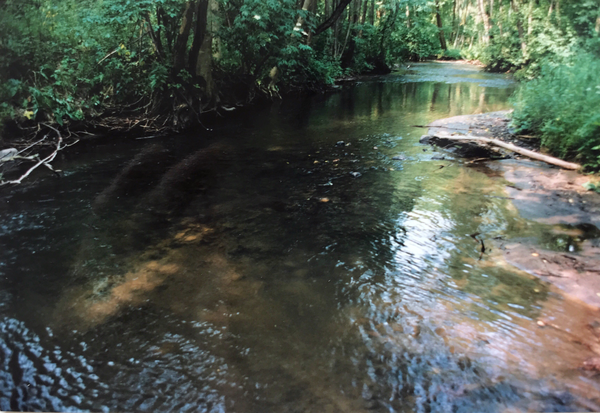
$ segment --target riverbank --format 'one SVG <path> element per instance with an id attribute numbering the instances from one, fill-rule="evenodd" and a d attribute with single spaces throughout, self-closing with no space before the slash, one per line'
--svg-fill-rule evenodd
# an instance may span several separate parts
<path id="1" fill-rule="evenodd" d="M 584 186 L 591 181 L 595 182 L 597 178 L 582 174 L 576 171 L 562 169 L 509 152 L 501 148 L 487 148 L 479 153 L 474 153 L 474 147 L 455 145 L 449 148 L 456 155 L 468 157 L 467 164 L 480 169 L 494 179 L 505 181 L 505 192 L 522 217 L 543 224 L 552 226 L 561 243 L 543 243 L 536 239 L 527 238 L 506 240 L 502 239 L 493 240 L 492 250 L 501 251 L 502 258 L 510 264 L 559 288 L 567 294 L 592 306 L 600 308 L 600 194 L 587 190 Z M 429 124 L 428 136 L 468 134 L 472 136 L 498 139 L 531 150 L 540 151 L 539 140 L 531 136 L 517 136 L 512 133 L 509 126 L 510 110 L 473 115 L 459 116 L 438 120 Z M 425 137 L 424 142 L 432 143 Z M 489 160 L 496 157 L 496 161 Z"/>

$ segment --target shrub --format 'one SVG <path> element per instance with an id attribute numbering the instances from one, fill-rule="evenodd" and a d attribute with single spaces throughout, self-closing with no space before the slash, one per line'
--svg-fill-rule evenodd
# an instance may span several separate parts
<path id="1" fill-rule="evenodd" d="M 552 153 L 560 157 L 577 159 L 589 169 L 600 170 L 600 97 L 600 59 L 590 55 L 578 56 L 576 61 L 569 65 L 564 64 L 555 66 L 548 63 L 542 65 L 540 77 L 521 85 L 513 99 L 514 106 L 513 125 L 520 131 L 534 132 L 541 136 L 541 143 Z"/>
<path id="2" fill-rule="evenodd" d="M 461 51 L 457 49 L 448 49 L 437 55 L 438 59 L 443 60 L 460 60 L 462 57 Z"/>

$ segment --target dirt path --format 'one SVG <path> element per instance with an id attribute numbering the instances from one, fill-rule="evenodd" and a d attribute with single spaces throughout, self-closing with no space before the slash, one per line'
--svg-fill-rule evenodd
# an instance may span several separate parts
<path id="1" fill-rule="evenodd" d="M 595 307 L 600 308 L 600 194 L 585 189 L 582 185 L 594 179 L 576 172 L 564 170 L 507 153 L 499 153 L 510 158 L 498 161 L 485 161 L 486 172 L 507 182 L 505 189 L 514 206 L 524 218 L 550 225 L 564 225 L 560 231 L 574 242 L 567 247 L 567 251 L 557 251 L 544 248 L 531 239 L 500 241 L 495 246 L 503 251 L 504 260 L 516 267 L 555 285 L 566 293 Z M 429 135 L 434 135 L 439 132 L 463 134 L 501 139 L 529 149 L 537 150 L 539 146 L 536 139 L 514 136 L 509 129 L 508 110 L 478 115 L 459 116 L 436 121 L 430 124 Z"/>

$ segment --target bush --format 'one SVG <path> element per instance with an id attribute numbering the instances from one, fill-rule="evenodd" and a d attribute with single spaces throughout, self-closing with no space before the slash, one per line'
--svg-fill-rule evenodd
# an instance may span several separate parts
<path id="1" fill-rule="evenodd" d="M 578 56 L 574 64 L 553 66 L 547 63 L 541 67 L 541 75 L 536 79 L 520 86 L 513 100 L 514 105 L 513 124 L 520 132 L 531 132 L 541 135 L 541 144 L 558 157 L 577 159 L 589 169 L 600 170 L 600 94 L 600 60 L 592 55 Z"/>
<path id="2" fill-rule="evenodd" d="M 400 59 L 405 60 L 421 61 L 435 56 L 439 53 L 440 49 L 438 34 L 438 28 L 433 24 L 427 21 L 415 21 L 410 28 L 403 26 L 399 26 L 396 31 L 392 34 L 391 38 L 393 42 L 390 52 Z"/>
<path id="3" fill-rule="evenodd" d="M 462 57 L 461 51 L 457 49 L 448 49 L 441 52 L 443 53 L 438 54 L 437 58 L 441 60 L 460 60 Z"/>

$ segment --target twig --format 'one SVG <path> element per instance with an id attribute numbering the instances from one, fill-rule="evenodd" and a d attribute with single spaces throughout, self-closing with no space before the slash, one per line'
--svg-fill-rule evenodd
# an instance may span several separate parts
<path id="1" fill-rule="evenodd" d="M 15 180 L 0 182 L 0 186 L 11 184 L 20 184 L 26 178 L 36 169 L 40 166 L 44 165 L 48 167 L 54 171 L 49 163 L 49 162 L 53 161 L 59 151 L 63 149 L 61 146 L 62 141 L 62 137 L 59 135 L 57 146 L 55 151 L 45 158 L 39 161 L 24 174 L 19 178 Z"/>
<path id="2" fill-rule="evenodd" d="M 29 176 L 34 170 L 41 166 L 45 166 L 55 173 L 59 173 L 52 166 L 50 163 L 54 160 L 56 156 L 59 151 L 65 148 L 73 145 L 78 142 L 78 140 L 73 143 L 69 144 L 63 146 L 63 139 L 61 134 L 59 130 L 55 128 L 50 125 L 43 123 L 42 125 L 56 132 L 58 139 L 56 144 L 56 148 L 51 154 L 44 158 L 40 160 L 33 166 L 26 171 L 22 176 L 15 180 L 6 181 L 0 182 L 0 187 L 11 184 L 21 184 L 23 180 Z M 43 139 L 36 143 L 36 144 L 46 139 L 49 135 L 45 135 Z M 35 145 L 33 143 L 29 148 Z"/>
<path id="3" fill-rule="evenodd" d="M 46 139 L 47 139 L 48 135 L 45 135 L 42 139 L 32 144 L 18 152 L 17 155 L 22 153 L 23 152 L 40 143 Z"/>
<path id="4" fill-rule="evenodd" d="M 118 46 L 116 49 L 109 53 L 100 60 L 97 64 L 99 64 L 105 60 L 109 57 L 118 52 L 120 49 Z"/>

